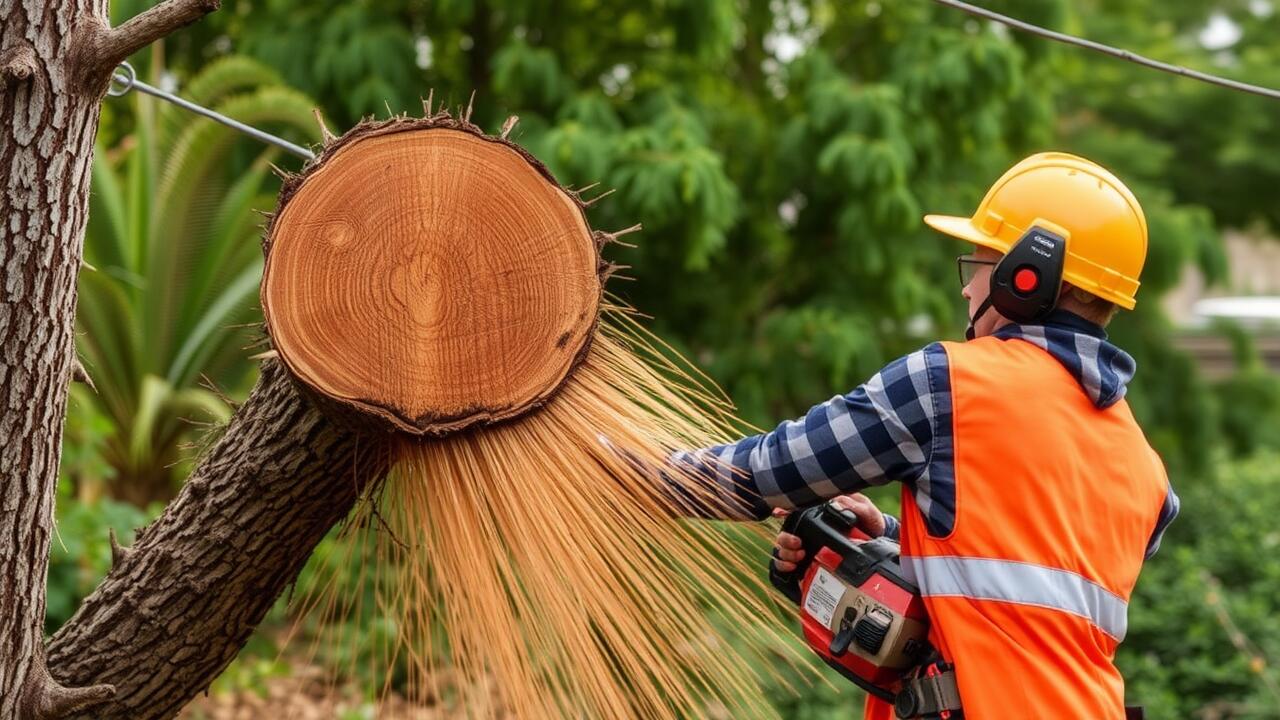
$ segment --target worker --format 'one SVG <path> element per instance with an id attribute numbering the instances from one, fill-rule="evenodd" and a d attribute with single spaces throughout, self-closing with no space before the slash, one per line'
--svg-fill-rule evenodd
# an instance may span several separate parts
<path id="1" fill-rule="evenodd" d="M 963 295 L 969 306 L 968 342 L 937 342 L 891 363 L 864 384 L 813 408 L 802 418 L 733 443 L 674 455 L 671 462 L 691 473 L 710 478 L 748 514 L 758 519 L 835 497 L 857 514 L 866 533 L 899 539 L 903 570 L 921 590 L 931 622 L 930 639 L 937 656 L 932 679 L 915 681 L 915 690 L 931 697 L 948 682 L 962 709 L 922 706 L 913 717 L 1121 720 L 1125 715 L 1123 680 L 1113 662 L 1126 633 L 1127 606 L 1144 560 L 1152 556 L 1179 506 L 1164 469 L 1123 399 L 1136 362 L 1109 341 L 1104 329 L 1118 309 L 1132 309 L 1148 244 L 1146 219 L 1134 195 L 1111 172 L 1086 159 L 1063 153 L 1041 153 L 1017 163 L 994 184 L 971 217 L 925 216 L 928 226 L 975 246 L 958 260 Z M 884 515 L 858 490 L 901 482 L 901 519 Z M 776 569 L 789 572 L 803 556 L 798 537 L 780 533 L 774 550 Z M 866 718 L 893 718 L 892 704 L 870 698 Z"/>

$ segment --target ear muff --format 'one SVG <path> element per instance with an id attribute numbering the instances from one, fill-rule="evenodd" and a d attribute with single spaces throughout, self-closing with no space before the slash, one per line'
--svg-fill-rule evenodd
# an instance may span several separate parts
<path id="1" fill-rule="evenodd" d="M 1032 226 L 1013 246 L 995 267 L 991 275 L 989 300 L 995 309 L 1015 323 L 1032 323 L 1043 319 L 1056 307 L 1060 292 L 1067 247 L 1067 238 L 1040 226 Z"/>

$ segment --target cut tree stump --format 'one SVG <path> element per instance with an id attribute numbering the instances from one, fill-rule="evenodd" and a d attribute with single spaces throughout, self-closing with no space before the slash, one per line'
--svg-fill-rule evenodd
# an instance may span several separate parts
<path id="1" fill-rule="evenodd" d="M 518 417 L 549 400 L 586 354 L 595 328 L 607 266 L 599 258 L 604 234 L 590 230 L 580 198 L 562 188 L 539 161 L 503 138 L 488 136 L 467 120 L 441 113 L 429 118 L 362 123 L 332 143 L 298 176 L 288 178 L 267 236 L 267 263 L 260 295 L 270 334 L 282 361 L 315 399 L 342 418 L 417 435 L 437 435 Z"/>

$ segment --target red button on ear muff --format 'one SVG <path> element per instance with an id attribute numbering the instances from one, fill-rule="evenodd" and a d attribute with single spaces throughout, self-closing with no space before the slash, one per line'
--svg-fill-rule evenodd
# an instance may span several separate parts
<path id="1" fill-rule="evenodd" d="M 1013 282 L 1015 289 L 1021 293 L 1028 294 L 1034 291 L 1038 287 L 1039 281 L 1038 273 L 1032 268 L 1028 267 L 1024 267 L 1017 270 L 1014 275 Z"/>

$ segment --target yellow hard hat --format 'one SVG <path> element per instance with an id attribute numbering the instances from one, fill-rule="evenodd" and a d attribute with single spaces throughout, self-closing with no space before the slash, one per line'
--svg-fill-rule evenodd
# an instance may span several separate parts
<path id="1" fill-rule="evenodd" d="M 1032 155 L 1012 167 L 988 191 L 972 218 L 928 214 L 923 220 L 935 230 L 1005 254 L 1034 225 L 1066 237 L 1067 256 L 1063 268 L 1064 281 L 1126 309 L 1133 309 L 1149 241 L 1145 216 L 1134 194 L 1108 170 L 1084 158 L 1065 153 L 1051 152 Z"/>

